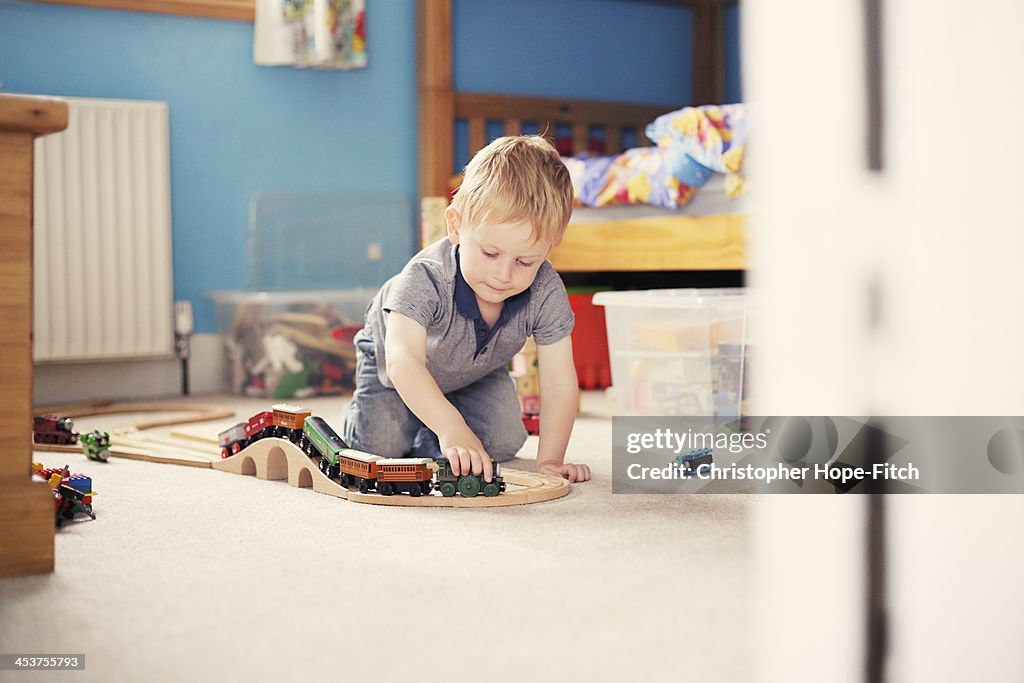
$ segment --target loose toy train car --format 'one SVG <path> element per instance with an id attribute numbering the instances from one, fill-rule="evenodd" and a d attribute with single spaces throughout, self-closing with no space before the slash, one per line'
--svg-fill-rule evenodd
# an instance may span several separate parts
<path id="1" fill-rule="evenodd" d="M 73 421 L 67 417 L 58 417 L 54 415 L 43 415 L 33 417 L 33 442 L 38 443 L 43 443 L 69 445 L 77 444 L 79 435 L 74 430 Z"/>
<path id="2" fill-rule="evenodd" d="M 93 431 L 81 436 L 81 446 L 87 458 L 91 460 L 105 462 L 109 460 L 110 454 L 110 438 L 109 433 L 98 430 Z"/>
<path id="3" fill-rule="evenodd" d="M 676 457 L 675 462 L 679 468 L 681 476 L 690 477 L 710 471 L 713 464 L 712 448 L 700 448 Z"/>

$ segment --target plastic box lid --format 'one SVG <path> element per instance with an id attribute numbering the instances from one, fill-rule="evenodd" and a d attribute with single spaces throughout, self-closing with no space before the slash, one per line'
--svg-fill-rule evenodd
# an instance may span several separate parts
<path id="1" fill-rule="evenodd" d="M 746 288 L 728 288 L 706 289 L 689 288 L 685 289 L 666 289 L 623 291 L 605 291 L 596 293 L 593 298 L 593 304 L 609 307 L 651 308 L 700 308 L 724 302 L 732 303 L 737 299 L 743 298 L 746 294 Z"/>
<path id="2" fill-rule="evenodd" d="M 270 306 L 283 306 L 310 303 L 325 302 L 352 301 L 369 302 L 379 289 L 375 287 L 361 287 L 355 288 L 288 291 L 260 291 L 222 290 L 207 292 L 206 296 L 218 304 L 225 305 L 254 304 L 262 304 Z"/>

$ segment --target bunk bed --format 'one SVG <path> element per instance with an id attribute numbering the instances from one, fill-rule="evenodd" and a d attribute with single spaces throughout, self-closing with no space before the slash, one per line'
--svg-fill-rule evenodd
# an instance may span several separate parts
<path id="1" fill-rule="evenodd" d="M 630 137 L 638 145 L 650 144 L 644 133 L 645 125 L 679 105 L 656 105 L 455 91 L 452 87 L 452 0 L 418 0 L 419 173 L 421 198 L 446 195 L 453 172 L 456 121 L 468 123 L 469 156 L 486 144 L 488 127 L 500 121 L 505 134 L 520 134 L 528 121 L 542 130 L 571 129 L 572 155 L 592 149 L 592 132 L 599 131 L 604 154 L 622 152 L 622 141 Z M 732 208 L 707 196 L 721 193 L 704 188 L 684 210 L 617 211 L 605 209 L 577 209 L 561 244 L 551 252 L 550 259 L 559 272 L 666 271 L 738 271 L 746 268 L 746 217 L 740 202 Z M 724 99 L 723 8 L 730 0 L 675 0 L 693 7 L 693 104 L 716 104 Z"/>

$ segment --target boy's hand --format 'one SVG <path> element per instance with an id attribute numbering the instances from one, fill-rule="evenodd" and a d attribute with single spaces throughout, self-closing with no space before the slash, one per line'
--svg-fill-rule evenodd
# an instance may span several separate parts
<path id="1" fill-rule="evenodd" d="M 568 479 L 572 483 L 584 482 L 590 480 L 591 474 L 589 466 L 585 464 L 559 463 L 537 463 L 537 471 L 543 473 Z"/>
<path id="2" fill-rule="evenodd" d="M 475 434 L 467 427 L 451 434 L 439 435 L 439 439 L 442 455 L 448 459 L 454 475 L 481 474 L 486 482 L 492 482 L 493 470 L 492 460 Z"/>

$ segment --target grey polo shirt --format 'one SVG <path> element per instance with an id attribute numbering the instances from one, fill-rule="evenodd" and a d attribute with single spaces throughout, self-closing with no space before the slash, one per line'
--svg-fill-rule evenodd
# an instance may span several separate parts
<path id="1" fill-rule="evenodd" d="M 384 387 L 394 388 L 387 375 L 384 345 L 387 311 L 397 311 L 423 325 L 426 330 L 426 366 L 444 394 L 469 385 L 508 363 L 523 347 L 526 337 L 532 335 L 540 346 L 553 344 L 571 333 L 575 319 L 563 284 L 548 260 L 542 264 L 532 285 L 522 293 L 505 301 L 501 316 L 492 329 L 484 322 L 472 290 L 464 280 L 458 266 L 458 248 L 445 237 L 415 255 L 400 273 L 386 282 L 367 309 L 365 326 L 355 339 L 365 362 L 376 362 L 378 379 Z M 373 358 L 366 357 L 367 345 L 372 340 Z"/>

